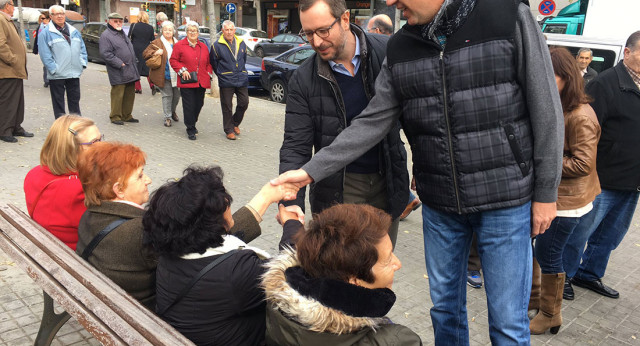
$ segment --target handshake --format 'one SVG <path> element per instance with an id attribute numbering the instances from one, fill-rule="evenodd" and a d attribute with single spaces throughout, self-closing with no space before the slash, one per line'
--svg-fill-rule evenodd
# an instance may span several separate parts
<path id="1" fill-rule="evenodd" d="M 260 216 L 264 215 L 269 205 L 273 203 L 277 203 L 283 201 L 295 200 L 299 189 L 313 181 L 303 170 L 296 170 L 287 172 L 272 180 L 263 186 L 247 205 L 251 209 Z M 296 205 L 286 206 L 280 204 L 278 213 L 276 217 L 277 221 L 282 225 L 292 219 L 297 220 L 304 224 L 304 213 L 300 207 Z M 298 178 L 299 175 L 303 178 Z"/>

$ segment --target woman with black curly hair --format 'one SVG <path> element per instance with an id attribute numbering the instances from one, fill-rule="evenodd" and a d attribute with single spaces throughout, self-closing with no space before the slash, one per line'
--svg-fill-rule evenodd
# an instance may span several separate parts
<path id="1" fill-rule="evenodd" d="M 232 215 L 230 209 L 232 198 L 224 187 L 222 170 L 218 167 L 189 167 L 180 180 L 168 183 L 159 188 L 153 195 L 143 219 L 146 240 L 151 243 L 159 256 L 156 274 L 156 313 L 197 345 L 256 345 L 264 342 L 265 328 L 265 309 L 264 294 L 259 286 L 260 276 L 264 271 L 263 262 L 270 257 L 265 251 L 246 245 L 261 233 L 259 223 L 268 206 L 286 197 L 294 197 L 298 189 L 291 185 L 282 188 L 266 184 L 251 201 Z M 303 212 L 288 212 L 282 205 L 279 216 L 285 226 L 280 245 L 290 244 L 291 237 L 302 226 L 298 219 Z"/>

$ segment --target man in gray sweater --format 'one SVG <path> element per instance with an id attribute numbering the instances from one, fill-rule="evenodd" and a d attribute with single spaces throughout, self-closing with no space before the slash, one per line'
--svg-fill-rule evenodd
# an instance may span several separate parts
<path id="1" fill-rule="evenodd" d="M 518 0 L 388 0 L 387 5 L 397 5 L 409 22 L 389 40 L 386 58 L 376 82 L 376 94 L 367 107 L 329 146 L 324 148 L 299 170 L 286 172 L 271 183 L 294 182 L 301 186 L 323 179 L 361 155 L 377 142 L 400 120 L 411 146 L 418 194 L 423 202 L 423 228 L 426 262 L 433 305 L 431 314 L 436 344 L 469 344 L 466 310 L 466 278 L 467 260 L 472 234 L 476 233 L 485 276 L 491 343 L 527 345 L 530 341 L 527 311 L 531 282 L 531 237 L 544 232 L 556 215 L 557 188 L 560 181 L 564 132 L 562 110 L 546 43 L 527 6 Z"/>

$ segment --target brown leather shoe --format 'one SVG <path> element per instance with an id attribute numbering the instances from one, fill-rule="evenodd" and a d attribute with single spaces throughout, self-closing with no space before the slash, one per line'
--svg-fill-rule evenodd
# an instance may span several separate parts
<path id="1" fill-rule="evenodd" d="M 179 120 L 178 115 L 174 112 L 172 112 L 172 116 L 171 117 L 174 122 L 179 122 Z"/>
<path id="2" fill-rule="evenodd" d="M 415 210 L 421 206 L 422 204 L 418 197 L 415 198 L 415 199 L 408 204 L 403 212 L 400 217 L 400 220 L 402 220 L 406 218 L 413 210 Z"/>
<path id="3" fill-rule="evenodd" d="M 234 132 L 236 135 L 240 135 L 240 131 L 239 127 L 235 126 L 237 127 L 234 127 Z"/>
<path id="4" fill-rule="evenodd" d="M 230 140 L 236 140 L 236 137 L 234 133 L 230 133 L 226 135 L 226 138 Z"/>

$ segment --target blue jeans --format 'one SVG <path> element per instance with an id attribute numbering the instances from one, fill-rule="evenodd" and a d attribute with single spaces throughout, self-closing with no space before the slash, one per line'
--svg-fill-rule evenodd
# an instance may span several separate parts
<path id="1" fill-rule="evenodd" d="M 530 231 L 531 202 L 520 206 L 463 215 L 444 212 L 422 205 L 426 265 L 429 277 L 430 293 L 434 305 L 430 310 L 437 345 L 469 345 L 469 337 L 466 304 L 466 282 L 467 260 L 473 233 L 477 234 L 478 251 L 482 262 L 487 297 L 490 339 L 493 344 L 502 345 L 512 344 L 530 345 L 529 320 L 527 316 L 527 308 L 530 294 L 532 269 Z"/>
<path id="2" fill-rule="evenodd" d="M 568 239 L 580 221 L 581 217 L 556 217 L 552 222 L 549 228 L 543 234 L 536 236 L 535 249 L 535 256 L 539 264 L 543 274 L 555 274 L 564 272 L 562 260 L 563 251 Z"/>
<path id="3" fill-rule="evenodd" d="M 563 254 L 563 265 L 568 277 L 577 277 L 584 280 L 591 281 L 599 279 L 604 276 L 611 252 L 619 245 L 629 228 L 638 200 L 640 193 L 635 191 L 603 190 L 593 202 L 593 211 L 582 217 L 579 224 L 569 238 Z M 588 240 L 587 250 L 583 249 Z"/>

